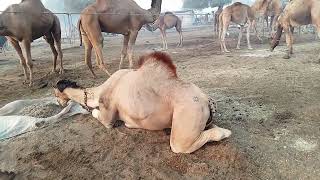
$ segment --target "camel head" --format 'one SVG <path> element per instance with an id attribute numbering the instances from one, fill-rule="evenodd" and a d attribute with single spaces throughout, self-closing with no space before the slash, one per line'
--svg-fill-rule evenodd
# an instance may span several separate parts
<path id="1" fill-rule="evenodd" d="M 66 88 L 78 89 L 82 88 L 76 84 L 78 83 L 68 80 L 61 80 L 57 82 L 56 85 L 53 86 L 54 90 L 55 97 L 56 97 L 58 102 L 61 106 L 66 107 L 68 102 L 70 99 L 66 93 L 64 92 Z"/>
<path id="2" fill-rule="evenodd" d="M 151 7 L 152 8 L 148 10 L 151 14 L 152 18 L 152 22 L 156 21 L 159 18 L 161 11 L 162 0 L 152 0 Z"/>
<path id="3" fill-rule="evenodd" d="M 281 24 L 279 23 L 278 22 L 277 29 L 277 30 L 275 34 L 272 38 L 271 42 L 270 43 L 270 50 L 271 52 L 275 49 L 274 48 L 278 46 L 279 44 L 280 39 L 283 32 L 283 28 Z"/>

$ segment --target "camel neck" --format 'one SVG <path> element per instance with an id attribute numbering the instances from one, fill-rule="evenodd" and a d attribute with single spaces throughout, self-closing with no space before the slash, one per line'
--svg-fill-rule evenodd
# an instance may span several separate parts
<path id="1" fill-rule="evenodd" d="M 84 106 L 89 106 L 87 107 L 95 108 L 99 106 L 100 88 L 98 87 L 96 88 L 88 88 L 84 89 L 74 88 L 68 88 L 64 90 L 64 92 L 68 97 L 70 99 Z"/>

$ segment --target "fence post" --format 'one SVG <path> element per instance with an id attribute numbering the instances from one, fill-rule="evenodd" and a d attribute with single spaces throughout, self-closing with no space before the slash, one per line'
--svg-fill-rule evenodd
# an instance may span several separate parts
<path id="1" fill-rule="evenodd" d="M 68 17 L 69 31 L 69 43 L 72 44 L 72 36 L 71 38 L 72 34 L 72 23 L 70 17 L 71 16 L 70 13 L 67 13 Z"/>

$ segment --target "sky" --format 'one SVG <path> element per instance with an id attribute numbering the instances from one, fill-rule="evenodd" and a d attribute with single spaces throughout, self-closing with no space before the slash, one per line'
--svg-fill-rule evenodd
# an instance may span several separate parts
<path id="1" fill-rule="evenodd" d="M 181 10 L 183 4 L 182 0 L 163 0 L 162 9 L 163 13 L 165 11 L 170 11 Z M 5 10 L 10 4 L 18 3 L 22 1 L 20 0 L 0 0 L 0 11 L 1 11 Z M 135 0 L 141 7 L 145 9 L 149 9 L 151 4 L 151 0 Z"/>

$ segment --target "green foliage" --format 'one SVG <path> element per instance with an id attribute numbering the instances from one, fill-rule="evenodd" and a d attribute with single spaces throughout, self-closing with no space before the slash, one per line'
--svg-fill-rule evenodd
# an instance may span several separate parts
<path id="1" fill-rule="evenodd" d="M 216 7 L 222 5 L 231 3 L 232 0 L 184 0 L 183 8 L 184 6 L 184 8 L 197 9 L 201 9 L 206 8 L 210 6 L 212 7 Z"/>

